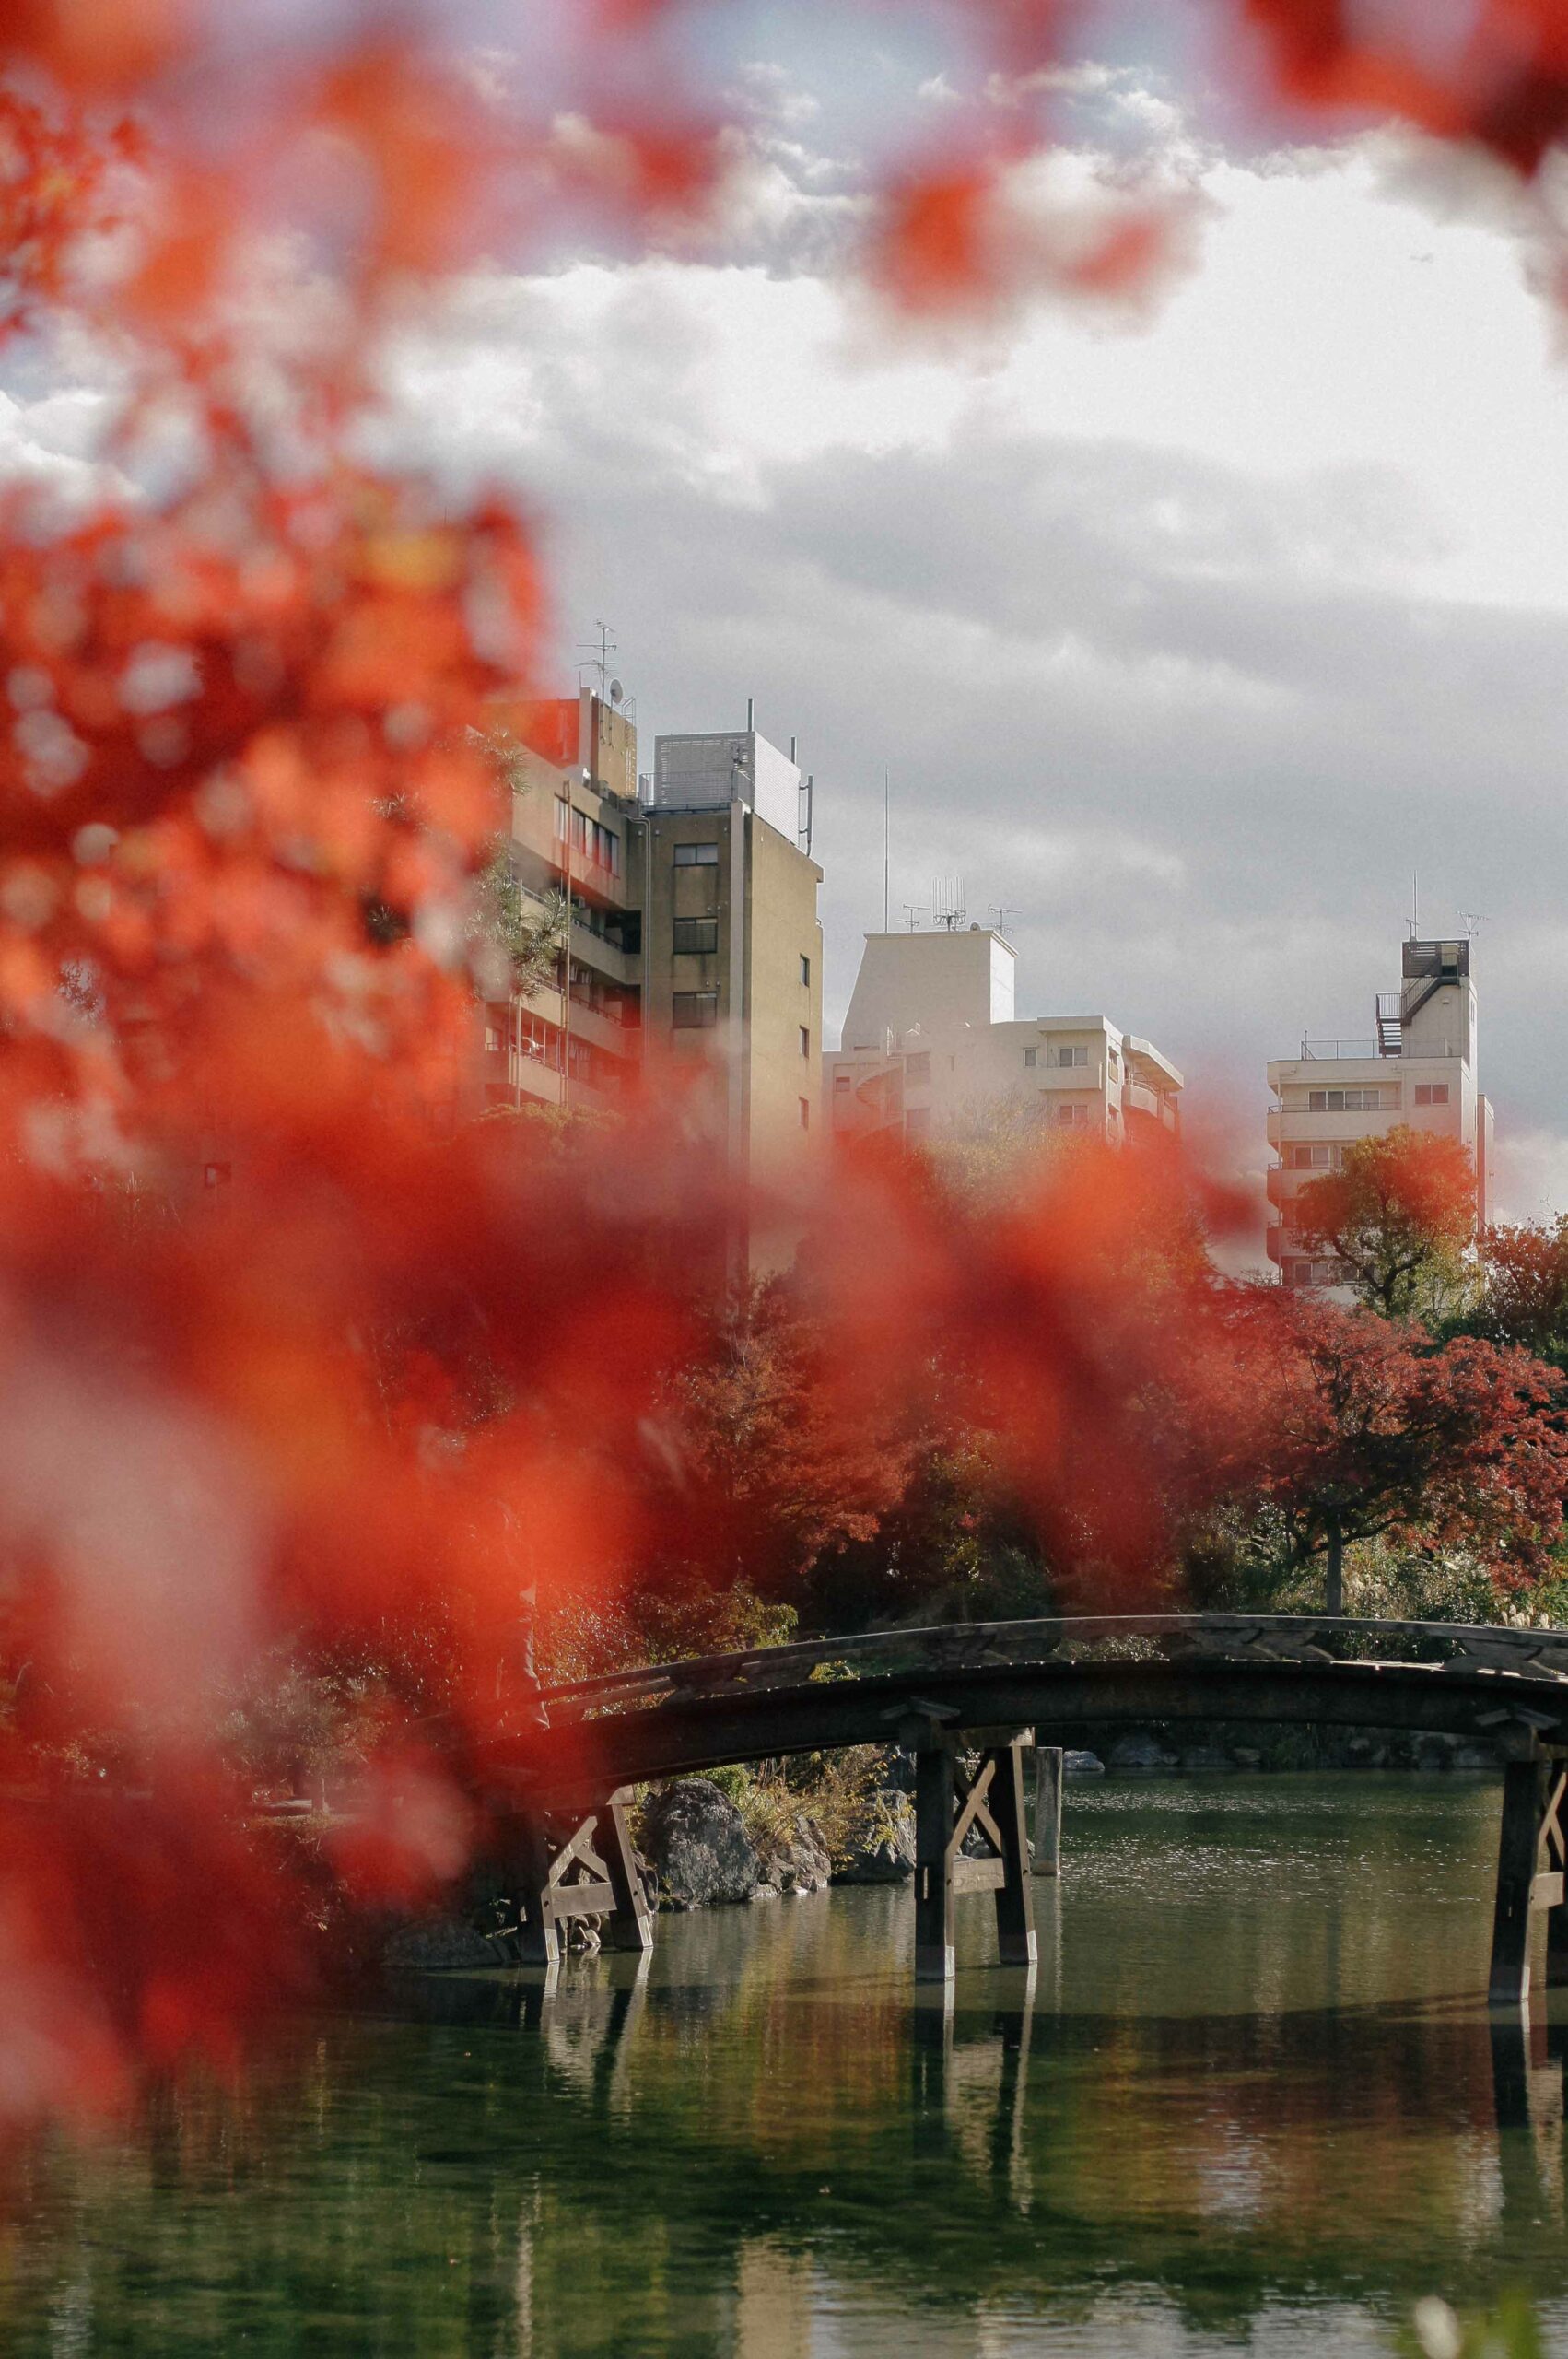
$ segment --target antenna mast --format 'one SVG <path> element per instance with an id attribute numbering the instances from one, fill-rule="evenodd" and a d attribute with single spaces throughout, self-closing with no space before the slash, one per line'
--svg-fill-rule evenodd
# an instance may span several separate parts
<path id="1" fill-rule="evenodd" d="M 937 925 L 950 932 L 957 931 L 963 926 L 965 914 L 964 904 L 964 880 L 961 874 L 936 881 L 933 891 L 933 917 Z"/>
<path id="2" fill-rule="evenodd" d="M 889 929 L 890 851 L 890 773 L 884 766 L 883 926 L 883 930 L 885 934 Z"/>
<path id="3" fill-rule="evenodd" d="M 597 671 L 601 702 L 607 701 L 611 655 L 618 653 L 618 646 L 613 637 L 611 627 L 602 619 L 595 623 L 597 641 L 579 642 L 590 651 L 590 667 Z"/>

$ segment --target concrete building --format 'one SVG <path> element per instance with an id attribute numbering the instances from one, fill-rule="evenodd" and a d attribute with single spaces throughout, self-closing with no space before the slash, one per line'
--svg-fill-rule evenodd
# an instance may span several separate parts
<path id="1" fill-rule="evenodd" d="M 1145 1126 L 1177 1132 L 1183 1075 L 1158 1050 L 1099 1015 L 1015 1016 L 1015 951 L 1000 932 L 973 928 L 869 934 L 845 1023 L 842 1049 L 824 1060 L 827 1121 L 837 1135 L 889 1130 L 915 1142 L 965 1132 L 1008 1106 L 1054 1131 L 1121 1143 Z"/>
<path id="2" fill-rule="evenodd" d="M 1469 941 L 1409 940 L 1403 945 L 1401 989 L 1375 1000 L 1374 1037 L 1363 1039 L 1303 1040 L 1299 1057 L 1270 1062 L 1267 1075 L 1275 1101 L 1268 1115 L 1268 1139 L 1277 1156 L 1265 1182 L 1272 1212 L 1265 1245 L 1287 1286 L 1324 1290 L 1349 1298 L 1340 1264 L 1308 1256 L 1293 1224 L 1293 1206 L 1302 1189 L 1325 1173 L 1341 1168 L 1348 1144 L 1403 1126 L 1458 1140 L 1477 1168 L 1478 1223 L 1487 1221 L 1492 1121 L 1491 1106 L 1477 1087 L 1477 1006 Z"/>
<path id="3" fill-rule="evenodd" d="M 607 1111 L 659 1057 L 696 1067 L 685 1100 L 722 1141 L 734 1171 L 783 1177 L 816 1146 L 822 1086 L 820 870 L 796 839 L 804 792 L 797 766 L 756 733 L 658 738 L 653 778 L 638 780 L 635 723 L 629 712 L 589 691 L 514 715 L 510 854 L 527 910 L 568 933 L 554 976 L 528 995 L 486 1011 L 485 1090 L 487 1102 Z"/>
<path id="4" fill-rule="evenodd" d="M 816 901 L 823 873 L 800 843 L 804 790 L 797 764 L 750 728 L 731 735 L 661 735 L 655 742 L 655 774 L 644 782 L 646 1012 L 651 1034 L 687 1060 L 699 1060 L 733 1170 L 786 1180 L 814 1149 L 822 1086 L 822 933 Z"/>

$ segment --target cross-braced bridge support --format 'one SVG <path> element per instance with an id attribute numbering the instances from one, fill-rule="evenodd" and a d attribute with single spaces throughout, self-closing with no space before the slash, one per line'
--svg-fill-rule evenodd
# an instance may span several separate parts
<path id="1" fill-rule="evenodd" d="M 1528 1999 L 1532 1923 L 1543 1912 L 1547 1919 L 1546 1982 L 1549 1987 L 1568 1982 L 1568 1840 L 1563 1823 L 1568 1787 L 1568 1765 L 1554 1759 L 1509 1762 L 1504 1770 L 1489 1998 L 1493 2004 L 1521 2005 Z"/>
<path id="2" fill-rule="evenodd" d="M 626 1792 L 622 1789 L 591 1812 L 551 1810 L 532 1805 L 508 1813 L 497 1832 L 497 1860 L 507 1874 L 519 1912 L 518 1949 L 521 1964 L 553 1969 L 558 1961 L 566 1930 L 573 1919 L 592 1919 L 604 1922 L 611 1948 L 642 1953 L 653 1947 L 652 1921 L 626 1821 Z"/>
<path id="3" fill-rule="evenodd" d="M 980 1891 L 994 1895 L 1000 1961 L 1007 1965 L 1033 1965 L 1037 1954 L 1030 1905 L 1023 1754 L 1033 1743 L 1033 1730 L 978 1730 L 960 1740 L 934 1713 L 916 1718 L 913 1728 L 916 1771 L 916 1909 L 915 1971 L 917 1981 L 946 1983 L 955 1973 L 954 1913 L 958 1897 Z M 959 1761 L 960 1743 L 979 1748 L 979 1762 L 970 1777 Z"/>

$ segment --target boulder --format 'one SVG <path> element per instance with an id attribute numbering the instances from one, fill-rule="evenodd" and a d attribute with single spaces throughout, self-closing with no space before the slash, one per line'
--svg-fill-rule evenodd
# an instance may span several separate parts
<path id="1" fill-rule="evenodd" d="M 914 1874 L 916 1850 L 915 1814 L 907 1795 L 895 1788 L 883 1788 L 870 1795 L 864 1818 L 852 1831 L 846 1855 L 834 1872 L 834 1881 L 840 1884 L 880 1884 L 904 1881 Z"/>
<path id="2" fill-rule="evenodd" d="M 1107 1766 L 1112 1771 L 1149 1773 L 1175 1770 L 1177 1766 L 1176 1756 L 1160 1744 L 1150 1734 L 1139 1732 L 1119 1737 L 1110 1748 L 1107 1757 Z"/>
<path id="3" fill-rule="evenodd" d="M 1233 1747 L 1231 1751 L 1232 1761 L 1237 1769 L 1246 1772 L 1256 1772 L 1261 1767 L 1263 1756 L 1259 1749 L 1246 1747 Z"/>
<path id="4" fill-rule="evenodd" d="M 1179 1757 L 1182 1772 L 1232 1771 L 1235 1765 L 1231 1755 L 1216 1747 L 1209 1745 L 1196 1744 L 1180 1748 Z"/>
<path id="5" fill-rule="evenodd" d="M 1105 1764 L 1098 1755 L 1092 1751 L 1068 1749 L 1063 1752 L 1062 1770 L 1065 1778 L 1078 1778 L 1105 1775 Z"/>
<path id="6" fill-rule="evenodd" d="M 384 1944 L 383 1962 L 389 1969 L 420 1973 L 438 1973 L 514 1965 L 516 1955 L 511 1942 L 502 1937 L 489 1935 L 461 1919 L 437 1917 L 405 1921 L 394 1927 Z"/>
<path id="7" fill-rule="evenodd" d="M 763 1860 L 760 1890 L 766 1888 L 787 1895 L 798 1896 L 825 1890 L 831 1879 L 833 1865 L 818 1822 L 805 1813 L 795 1817 L 790 1836 L 768 1846 Z"/>
<path id="8" fill-rule="evenodd" d="M 642 1847 L 654 1872 L 661 1903 L 676 1909 L 750 1900 L 761 1882 L 761 1864 L 738 1809 L 709 1778 L 691 1778 L 672 1784 L 651 1796 L 642 1817 Z"/>

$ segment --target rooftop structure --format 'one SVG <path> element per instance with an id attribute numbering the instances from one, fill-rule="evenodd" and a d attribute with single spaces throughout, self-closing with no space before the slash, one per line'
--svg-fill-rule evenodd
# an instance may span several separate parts
<path id="1" fill-rule="evenodd" d="M 1269 1063 L 1268 1079 L 1275 1101 L 1268 1115 L 1268 1139 L 1278 1158 L 1266 1178 L 1272 1215 L 1265 1244 L 1285 1284 L 1349 1299 L 1348 1274 L 1338 1262 L 1308 1255 L 1293 1224 L 1293 1207 L 1302 1189 L 1325 1173 L 1342 1168 L 1347 1145 L 1403 1125 L 1460 1141 L 1476 1164 L 1478 1225 L 1487 1222 L 1492 1121 L 1491 1106 L 1477 1087 L 1477 1005 L 1469 940 L 1409 940 L 1403 945 L 1400 989 L 1375 999 L 1373 1035 L 1367 1039 L 1303 1039 L 1299 1056 Z"/>

